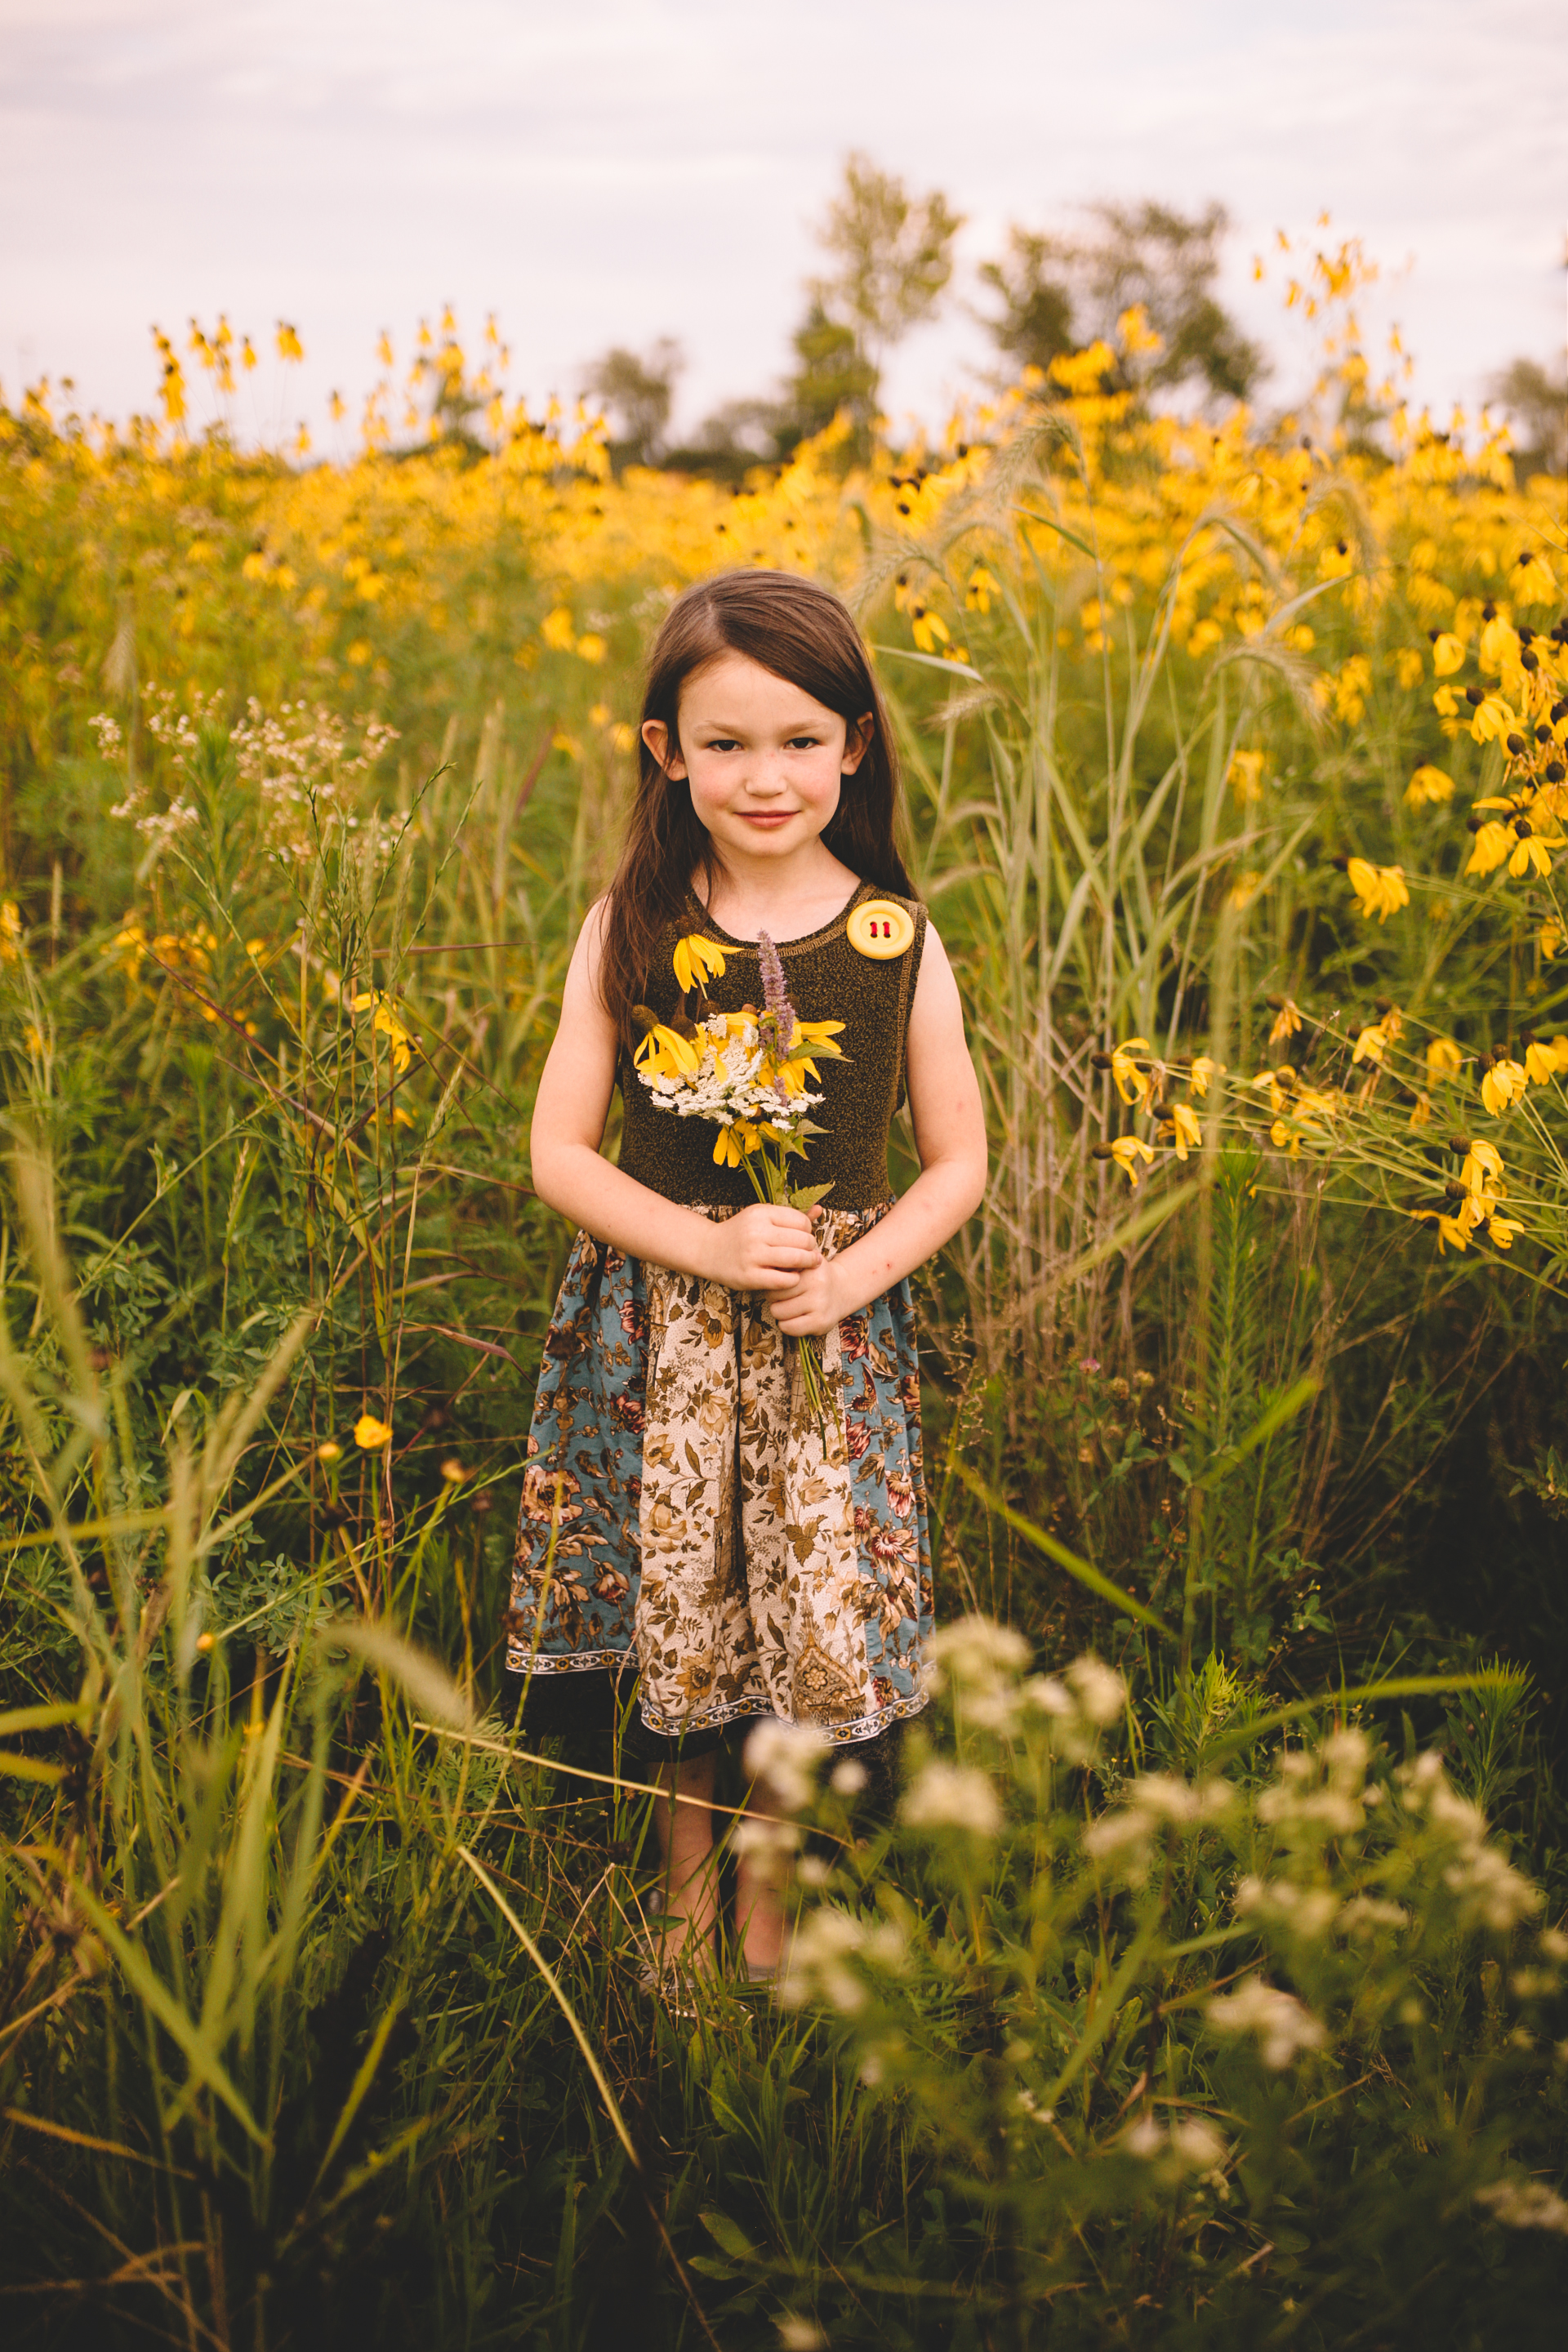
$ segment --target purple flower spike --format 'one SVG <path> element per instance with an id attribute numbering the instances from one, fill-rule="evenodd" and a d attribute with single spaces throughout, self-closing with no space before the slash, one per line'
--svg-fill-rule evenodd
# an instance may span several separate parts
<path id="1" fill-rule="evenodd" d="M 787 1054 L 793 1042 L 796 1016 L 788 1000 L 785 978 L 777 950 L 767 932 L 760 930 L 758 940 L 760 971 L 766 1010 L 775 1020 L 779 1052 Z"/>

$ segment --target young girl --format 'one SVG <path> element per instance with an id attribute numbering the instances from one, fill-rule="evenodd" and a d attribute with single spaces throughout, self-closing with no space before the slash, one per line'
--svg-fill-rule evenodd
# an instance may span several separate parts
<path id="1" fill-rule="evenodd" d="M 864 647 L 847 611 L 826 588 L 795 575 L 745 570 L 692 588 L 670 610 L 651 653 L 637 800 L 616 880 L 588 916 L 574 953 L 531 1127 L 535 1189 L 579 1228 L 548 1339 L 530 1442 L 510 1622 L 509 1669 L 529 1678 L 527 1721 L 560 1725 L 534 1698 L 637 1691 L 625 1753 L 671 1792 L 658 1816 L 666 1868 L 664 1952 L 710 1955 L 714 1924 L 710 1812 L 715 1754 L 729 1727 L 772 1717 L 869 1756 L 923 1702 L 920 1649 L 932 1618 L 910 1274 L 952 1236 L 982 1200 L 986 1163 L 983 1115 L 952 971 L 894 846 L 898 783 L 889 730 Z M 716 1126 L 658 1108 L 633 1061 L 643 1031 L 686 1012 L 675 950 L 696 938 L 712 951 L 682 973 L 721 1012 L 763 1003 L 758 940 L 774 941 L 796 1015 L 841 1024 L 842 1059 L 822 1061 L 816 1125 L 795 1182 L 832 1188 L 812 1212 L 758 1203 L 745 1169 L 715 1160 Z M 737 1908 L 752 1976 L 776 1966 L 784 1923 L 763 1871 L 741 1861 Z M 887 1176 L 888 1126 L 907 1098 L 921 1174 L 896 1203 Z M 616 1085 L 625 1109 L 618 1166 L 599 1150 Z M 798 1342 L 817 1350 L 820 1411 L 809 1397 Z"/>

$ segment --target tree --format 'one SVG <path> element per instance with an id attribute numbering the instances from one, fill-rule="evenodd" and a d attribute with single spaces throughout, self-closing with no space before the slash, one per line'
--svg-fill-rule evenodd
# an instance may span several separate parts
<path id="1" fill-rule="evenodd" d="M 1539 471 L 1560 477 L 1568 471 L 1568 387 L 1560 370 L 1555 378 L 1541 362 L 1520 356 L 1490 380 L 1488 398 L 1509 416 L 1515 438 L 1514 464 L 1521 480 Z"/>
<path id="2" fill-rule="evenodd" d="M 858 423 L 868 422 L 876 410 L 879 373 L 877 364 L 862 349 L 852 326 L 830 317 L 821 299 L 815 298 L 791 341 L 798 362 L 788 386 L 789 432 L 794 442 L 826 429 L 841 409 L 847 409 Z"/>
<path id="3" fill-rule="evenodd" d="M 1206 398 L 1246 399 L 1266 369 L 1264 356 L 1214 296 L 1221 244 L 1229 218 L 1219 204 L 1191 218 L 1150 200 L 1131 208 L 1108 203 L 1088 207 L 1090 228 L 1081 236 L 1052 237 L 1014 226 L 1005 259 L 982 266 L 981 280 L 1002 297 L 1002 310 L 985 321 L 994 341 L 1016 362 L 1047 366 L 1059 351 L 1102 337 L 1113 341 L 1117 320 L 1127 309 L 1142 305 L 1163 347 L 1140 360 L 1123 362 L 1123 382 L 1148 393 L 1198 385 Z"/>
<path id="4" fill-rule="evenodd" d="M 842 189 L 829 205 L 816 239 L 837 267 L 808 283 L 809 309 L 792 340 L 798 364 L 784 388 L 789 445 L 826 425 L 842 406 L 856 421 L 857 455 L 867 455 L 887 354 L 914 326 L 933 316 L 952 276 L 952 244 L 963 221 L 939 190 L 914 198 L 900 177 L 881 171 L 865 155 L 852 152 L 845 162 Z"/>
<path id="5" fill-rule="evenodd" d="M 981 282 L 1002 299 L 1002 311 L 985 321 L 994 341 L 1019 371 L 1029 365 L 1047 372 L 1052 361 L 1075 348 L 1072 294 L 1065 274 L 1072 251 L 1057 239 L 1014 226 L 1009 228 L 1007 251 L 1003 259 L 983 263 L 978 273 Z"/>
<path id="6" fill-rule="evenodd" d="M 811 290 L 826 314 L 846 319 L 853 331 L 858 352 L 879 373 L 888 351 L 915 325 L 932 316 L 952 274 L 952 247 L 963 222 L 939 190 L 913 200 L 900 177 L 881 172 L 864 154 L 853 153 L 846 160 L 843 192 L 830 205 L 817 240 L 839 265 L 835 274 L 814 282 Z"/>
<path id="7" fill-rule="evenodd" d="M 616 466 L 657 464 L 663 452 L 673 402 L 674 383 L 685 362 L 679 345 L 666 337 L 654 344 L 645 358 L 621 347 L 614 347 L 584 372 L 584 393 L 599 400 L 612 426 L 611 455 Z"/>

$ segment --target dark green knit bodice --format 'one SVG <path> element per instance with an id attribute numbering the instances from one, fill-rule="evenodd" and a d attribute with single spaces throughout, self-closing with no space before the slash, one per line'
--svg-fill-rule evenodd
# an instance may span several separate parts
<path id="1" fill-rule="evenodd" d="M 808 1139 L 808 1158 L 792 1162 L 795 1181 L 805 1187 L 832 1182 L 826 1206 L 868 1210 L 890 1198 L 886 1144 L 891 1118 L 904 1099 L 908 1025 L 927 925 L 924 906 L 863 883 L 829 926 L 801 940 L 777 942 L 794 1009 L 803 1021 L 838 1020 L 847 1024 L 837 1039 L 845 1058 L 819 1061 L 821 1103 L 810 1115 L 824 1132 Z M 715 1125 L 659 1109 L 623 1050 L 617 1072 L 625 1107 L 619 1167 L 666 1198 L 694 1205 L 742 1208 L 757 1197 L 744 1171 L 714 1165 Z M 709 919 L 694 898 L 686 915 L 660 940 L 646 1001 L 663 1020 L 672 1016 L 681 1001 L 670 961 L 678 939 L 697 931 L 712 940 L 726 954 L 725 972 L 706 985 L 714 1008 L 727 1013 L 763 1003 L 756 944 L 733 940 Z M 901 955 L 879 961 L 859 953 L 847 940 L 846 925 L 854 908 L 873 897 L 904 906 L 915 924 L 913 940 Z"/>

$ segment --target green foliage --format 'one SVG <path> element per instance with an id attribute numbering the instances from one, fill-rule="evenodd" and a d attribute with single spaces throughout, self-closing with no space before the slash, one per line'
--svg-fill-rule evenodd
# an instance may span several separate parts
<path id="1" fill-rule="evenodd" d="M 966 994 L 994 1146 L 986 1210 L 924 1278 L 926 1429 L 942 1614 L 1005 1618 L 1048 1663 L 1098 1651 L 1125 1681 L 1113 1724 L 1087 1720 L 1102 1666 L 1030 1696 L 1005 1635 L 968 1628 L 900 1825 L 869 1828 L 829 1781 L 801 1862 L 800 2010 L 780 2011 L 721 1971 L 689 2021 L 638 1990 L 648 1801 L 598 1752 L 526 1762 L 492 1714 L 521 1441 L 564 1237 L 530 1192 L 523 1134 L 573 938 L 612 852 L 637 649 L 689 547 L 602 579 L 463 444 L 439 460 L 287 485 L 273 460 L 6 444 L 1 724 L 9 914 L 1 920 L 0 1417 L 0 2281 L 26 2342 L 403 2343 L 773 2347 L 780 2337 L 949 2348 L 1101 2342 L 1546 2340 L 1563 2165 L 1559 1956 L 1521 1888 L 1528 1861 L 1562 1902 L 1561 1327 L 1556 1301 L 1432 1257 L 1273 1144 L 1263 1110 L 1135 1192 L 1093 1144 L 1135 1132 L 1111 1049 L 1142 1035 L 1157 1059 L 1197 1040 L 1242 1072 L 1275 1053 L 1262 989 L 1420 993 L 1464 1025 L 1509 958 L 1500 929 L 1369 940 L 1321 853 L 1397 797 L 1433 721 L 1376 688 L 1364 728 L 1325 744 L 1304 667 L 1280 641 L 1300 592 L 1226 509 L 1260 635 L 1206 667 L 1169 630 L 1186 550 L 1129 606 L 1058 496 L 1085 452 L 1060 417 L 1000 451 L 971 499 L 926 532 L 921 460 L 898 461 L 909 535 L 870 518 L 867 599 L 910 775 L 918 866 Z M 1259 1971 L 1323 2028 L 1280 2069 L 1208 2012 Z M 1363 1676 L 1372 1808 L 1331 1739 L 1270 1763 L 1266 1744 Z M 967 632 L 969 662 L 903 640 L 920 594 Z M 1104 456 L 1131 512 L 1151 482 L 1131 441 Z M 1337 663 L 1382 628 L 1311 608 Z M 1061 572 L 1017 532 L 1026 509 L 1073 538 Z M 1271 747 L 1261 809 L 1235 788 L 1233 753 Z M 673 484 L 632 475 L 602 494 L 676 512 Z M 712 517 L 688 484 L 678 529 L 710 553 Z M 457 438 L 468 395 L 439 353 L 437 388 Z"/>

